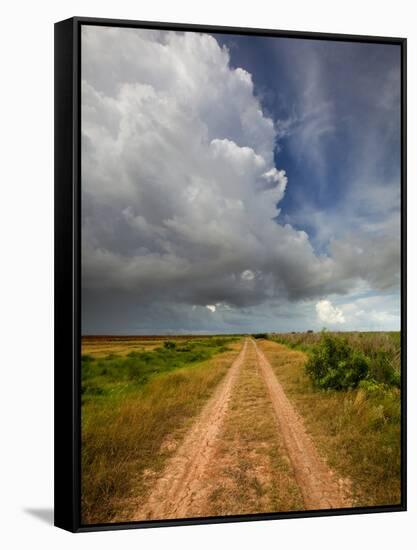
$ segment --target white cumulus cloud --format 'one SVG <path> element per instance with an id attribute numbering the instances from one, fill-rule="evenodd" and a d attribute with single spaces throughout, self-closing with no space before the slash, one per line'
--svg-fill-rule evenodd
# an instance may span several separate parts
<path id="1" fill-rule="evenodd" d="M 332 303 L 328 300 L 320 300 L 316 305 L 316 310 L 319 321 L 333 325 L 334 324 L 341 324 L 345 323 L 345 318 L 342 310 L 336 306 L 332 305 Z"/>
<path id="2" fill-rule="evenodd" d="M 230 67 L 229 53 L 210 35 L 195 33 L 156 32 L 147 30 L 85 27 L 83 31 L 82 106 L 83 160 L 82 164 L 83 216 L 83 288 L 110 292 L 131 292 L 145 301 L 158 299 L 200 305 L 221 303 L 239 306 L 260 303 L 274 296 L 296 297 L 319 290 L 331 275 L 329 260 L 315 255 L 306 233 L 276 222 L 288 181 L 285 172 L 275 166 L 274 151 L 277 134 L 272 120 L 263 113 L 261 104 L 255 94 L 251 75 L 242 69 Z"/>

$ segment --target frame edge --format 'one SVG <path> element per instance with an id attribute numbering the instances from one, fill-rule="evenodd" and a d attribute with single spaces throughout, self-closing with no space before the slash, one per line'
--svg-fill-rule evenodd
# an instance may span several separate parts
<path id="1" fill-rule="evenodd" d="M 75 140 L 76 132 L 76 106 L 75 102 L 77 81 L 76 72 L 76 47 L 74 18 L 71 18 L 54 24 L 54 225 L 54 401 L 54 525 L 74 533 L 79 526 L 78 469 L 78 455 L 77 396 L 78 389 L 74 340 L 76 319 L 75 310 L 76 258 L 74 254 L 75 206 L 74 196 L 76 172 Z"/>

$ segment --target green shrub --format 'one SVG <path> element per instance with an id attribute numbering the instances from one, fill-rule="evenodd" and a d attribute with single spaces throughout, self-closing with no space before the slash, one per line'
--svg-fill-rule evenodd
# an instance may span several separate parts
<path id="1" fill-rule="evenodd" d="M 360 351 L 356 350 L 343 338 L 323 333 L 317 345 L 312 348 L 310 356 L 305 368 L 307 373 L 313 381 L 314 385 L 322 389 L 329 389 L 340 390 L 356 388 L 361 380 L 363 380 L 367 377 L 369 368 L 369 359 Z"/>
<path id="2" fill-rule="evenodd" d="M 359 383 L 358 387 L 363 390 L 367 394 L 374 394 L 381 393 L 382 390 L 383 392 L 383 386 L 382 386 L 373 380 L 363 380 Z"/>
<path id="3" fill-rule="evenodd" d="M 259 334 L 255 334 L 252 336 L 256 339 L 268 339 L 268 334 L 266 333 L 257 333 Z"/>
<path id="4" fill-rule="evenodd" d="M 175 349 L 176 347 L 176 343 L 172 341 L 165 341 L 164 343 L 164 347 L 167 349 Z"/>

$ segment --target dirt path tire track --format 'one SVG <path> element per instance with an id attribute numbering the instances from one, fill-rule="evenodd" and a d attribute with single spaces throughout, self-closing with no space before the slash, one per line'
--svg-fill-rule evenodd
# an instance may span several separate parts
<path id="1" fill-rule="evenodd" d="M 217 438 L 222 427 L 229 403 L 231 393 L 239 374 L 240 368 L 245 358 L 248 341 L 245 340 L 242 349 L 213 395 L 206 404 L 173 457 L 167 463 L 161 476 L 156 483 L 146 503 L 137 510 L 131 521 L 147 519 L 161 519 L 187 517 L 187 512 L 193 504 L 199 493 L 199 487 L 213 454 Z"/>
<path id="2" fill-rule="evenodd" d="M 320 457 L 313 442 L 307 433 L 302 419 L 297 413 L 288 399 L 269 362 L 254 340 L 250 340 L 256 348 L 260 370 L 263 376 L 271 398 L 278 422 L 278 427 L 282 433 L 287 451 L 293 466 L 295 477 L 301 491 L 306 509 L 343 508 L 351 506 L 350 500 L 335 478 L 333 474 Z"/>

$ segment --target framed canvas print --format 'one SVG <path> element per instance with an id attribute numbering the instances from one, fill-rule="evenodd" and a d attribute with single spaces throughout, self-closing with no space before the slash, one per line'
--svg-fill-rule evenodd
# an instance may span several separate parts
<path id="1" fill-rule="evenodd" d="M 82 18 L 73 18 L 55 24 L 55 354 L 55 525 L 76 531 L 406 510 L 405 230 L 406 140 L 406 39 Z"/>

